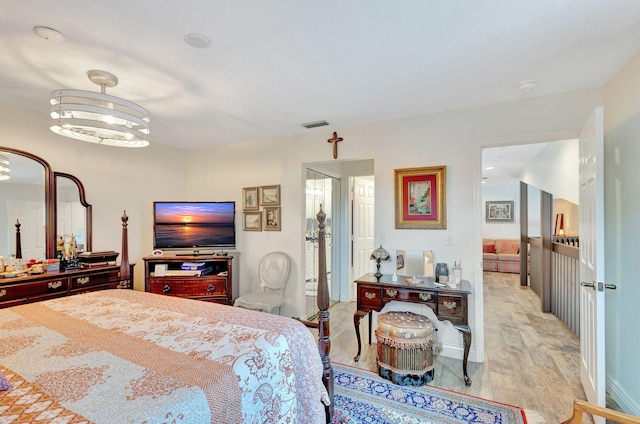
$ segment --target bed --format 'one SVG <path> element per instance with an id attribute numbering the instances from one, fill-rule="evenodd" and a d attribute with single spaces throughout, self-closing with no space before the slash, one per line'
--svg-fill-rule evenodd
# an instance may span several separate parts
<path id="1" fill-rule="evenodd" d="M 294 319 L 233 307 L 130 290 L 104 290 L 0 309 L 0 374 L 11 389 L 0 391 L 0 414 L 3 422 L 22 422 L 32 420 L 45 423 L 209 423 L 269 422 L 314 423 L 330 421 L 332 415 L 333 377 L 329 357 L 328 291 L 325 287 L 318 292 L 319 315 L 317 343 L 305 324 Z M 325 218 L 318 213 L 322 233 Z M 123 219 L 123 240 L 126 235 L 126 223 Z"/>

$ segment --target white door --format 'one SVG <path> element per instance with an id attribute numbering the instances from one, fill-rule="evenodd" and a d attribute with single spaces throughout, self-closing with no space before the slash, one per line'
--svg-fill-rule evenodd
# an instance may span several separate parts
<path id="1" fill-rule="evenodd" d="M 44 203 L 41 201 L 21 200 L 9 201 L 7 208 L 9 212 L 7 215 L 12 217 L 7 228 L 11 228 L 10 247 L 9 253 L 15 253 L 16 241 L 16 233 L 15 228 L 16 220 L 20 221 L 20 234 L 22 257 L 25 261 L 32 259 L 45 259 L 45 220 Z"/>
<path id="2" fill-rule="evenodd" d="M 354 177 L 352 187 L 352 203 L 353 207 L 352 212 L 352 268 L 351 282 L 359 277 L 372 270 L 372 262 L 369 258 L 371 253 L 375 248 L 374 244 L 375 210 L 375 189 L 373 177 Z M 351 286 L 350 295 L 350 300 L 355 301 L 355 292 Z"/>
<path id="3" fill-rule="evenodd" d="M 580 279 L 582 283 L 580 298 L 580 334 L 581 356 L 581 378 L 588 401 L 605 407 L 605 346 L 604 231 L 604 161 L 603 110 L 600 106 L 594 112 L 579 136 L 579 197 L 580 267 Z M 595 422 L 604 424 L 604 419 Z"/>

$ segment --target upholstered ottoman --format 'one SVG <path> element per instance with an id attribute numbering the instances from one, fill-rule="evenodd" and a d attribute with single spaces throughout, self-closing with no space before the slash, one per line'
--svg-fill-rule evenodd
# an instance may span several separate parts
<path id="1" fill-rule="evenodd" d="M 434 355 L 437 351 L 437 344 L 434 337 L 432 322 L 424 316 L 409 312 L 393 311 L 378 315 L 378 327 L 375 332 L 377 340 L 377 356 L 378 372 L 380 376 L 391 381 L 395 384 L 419 386 L 430 382 L 434 375 L 434 367 L 433 363 Z"/>

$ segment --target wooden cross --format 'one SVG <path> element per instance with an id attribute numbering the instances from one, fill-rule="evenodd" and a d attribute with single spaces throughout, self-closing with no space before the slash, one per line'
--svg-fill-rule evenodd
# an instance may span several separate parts
<path id="1" fill-rule="evenodd" d="M 333 158 L 336 159 L 338 158 L 338 144 L 336 143 L 343 141 L 343 138 L 337 136 L 337 132 L 333 132 L 333 137 L 327 140 L 327 142 L 333 144 Z"/>

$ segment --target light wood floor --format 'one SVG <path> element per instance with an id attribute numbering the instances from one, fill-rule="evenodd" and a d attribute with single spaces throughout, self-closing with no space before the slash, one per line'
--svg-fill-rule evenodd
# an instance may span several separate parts
<path id="1" fill-rule="evenodd" d="M 440 356 L 435 359 L 435 376 L 432 385 L 522 407 L 542 414 L 548 424 L 559 423 L 571 416 L 573 400 L 577 398 L 586 399 L 580 380 L 579 361 L 579 341 L 564 324 L 553 315 L 540 312 L 540 299 L 530 288 L 519 286 L 518 275 L 488 272 L 484 276 L 485 332 L 485 363 L 468 362 L 468 372 L 473 382 L 470 387 L 465 387 L 462 375 L 462 361 Z M 330 309 L 331 361 L 377 371 L 375 346 L 367 343 L 368 319 L 361 319 L 361 334 L 363 338 L 363 348 L 360 361 L 355 363 L 352 358 L 358 350 L 352 318 L 356 308 L 355 302 L 334 304 Z M 588 417 L 582 422 L 592 422 Z"/>

